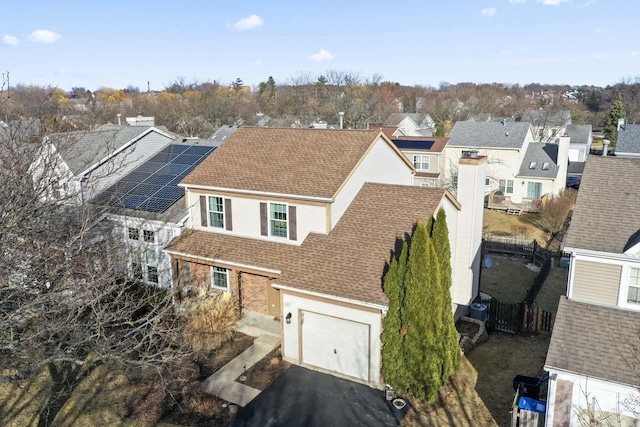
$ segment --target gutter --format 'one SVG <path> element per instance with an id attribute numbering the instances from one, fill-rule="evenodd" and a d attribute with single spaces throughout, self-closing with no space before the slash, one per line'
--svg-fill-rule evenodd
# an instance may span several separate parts
<path id="1" fill-rule="evenodd" d="M 380 310 L 385 314 L 389 306 L 373 303 L 369 303 L 361 301 L 327 294 L 305 290 L 275 283 L 274 282 L 271 286 L 277 289 L 299 293 L 311 296 L 319 297 L 331 300 L 343 302 L 361 306 Z"/>
<path id="2" fill-rule="evenodd" d="M 164 249 L 165 252 L 169 254 L 179 256 L 196 259 L 197 260 L 215 263 L 221 263 L 240 268 L 244 268 L 257 270 L 262 271 L 273 274 L 279 274 L 282 272 L 278 270 L 255 266 L 227 261 L 220 259 L 211 258 L 187 253 Z"/>
<path id="3" fill-rule="evenodd" d="M 283 197 L 295 199 L 332 203 L 334 199 L 330 198 L 298 195 L 290 194 L 266 192 L 258 191 L 235 189 L 219 187 L 213 187 L 204 185 L 180 184 L 177 185 L 183 187 L 186 189 L 198 189 L 242 194 L 255 195 L 259 195 L 269 197 Z"/>

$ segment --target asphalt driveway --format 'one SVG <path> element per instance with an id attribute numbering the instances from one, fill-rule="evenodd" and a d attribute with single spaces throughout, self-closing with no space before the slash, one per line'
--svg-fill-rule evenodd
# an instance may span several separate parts
<path id="1" fill-rule="evenodd" d="M 252 426 L 268 427 L 273 426 L 323 426 L 397 426 L 409 409 L 409 404 L 402 410 L 396 409 L 384 399 L 384 392 L 356 383 L 296 366 L 292 366 L 245 407 L 240 409 L 237 414 L 229 423 L 229 427 Z"/>

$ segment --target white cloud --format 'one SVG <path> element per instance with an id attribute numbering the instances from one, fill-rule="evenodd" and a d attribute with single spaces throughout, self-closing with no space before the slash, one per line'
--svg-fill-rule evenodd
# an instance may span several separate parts
<path id="1" fill-rule="evenodd" d="M 633 56 L 640 56 L 640 51 L 632 51 L 631 54 Z"/>
<path id="2" fill-rule="evenodd" d="M 526 3 L 527 0 L 509 0 L 509 3 L 513 4 L 517 4 Z"/>
<path id="3" fill-rule="evenodd" d="M 543 4 L 544 5 L 557 6 L 570 1 L 571 0 L 535 0 L 538 2 Z"/>
<path id="4" fill-rule="evenodd" d="M 233 24 L 232 23 L 232 27 L 238 31 L 244 31 L 253 29 L 262 26 L 264 22 L 263 18 L 253 13 L 252 15 L 242 18 Z"/>
<path id="5" fill-rule="evenodd" d="M 496 15 L 497 9 L 495 8 L 484 8 L 486 9 L 482 9 L 481 12 L 482 16 L 488 17 L 492 17 Z"/>
<path id="6" fill-rule="evenodd" d="M 2 42 L 7 45 L 14 46 L 19 44 L 20 42 L 18 38 L 7 34 L 2 37 Z"/>
<path id="7" fill-rule="evenodd" d="M 327 61 L 333 59 L 334 55 L 328 51 L 324 49 L 319 49 L 321 50 L 317 53 L 309 56 L 310 59 L 317 62 Z"/>
<path id="8" fill-rule="evenodd" d="M 48 30 L 41 29 L 34 31 L 28 36 L 28 40 L 35 43 L 54 43 L 59 40 L 62 36 L 59 34 Z"/>

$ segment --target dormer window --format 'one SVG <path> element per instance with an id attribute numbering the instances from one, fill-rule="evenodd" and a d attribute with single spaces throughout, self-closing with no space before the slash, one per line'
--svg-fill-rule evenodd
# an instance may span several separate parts
<path id="1" fill-rule="evenodd" d="M 429 170 L 430 164 L 429 160 L 430 160 L 428 155 L 414 155 L 413 158 L 413 163 L 416 169 L 422 171 Z"/>
<path id="2" fill-rule="evenodd" d="M 627 302 L 632 303 L 636 303 L 636 304 L 640 303 L 640 269 L 636 268 L 630 268 L 627 298 Z"/>
<path id="3" fill-rule="evenodd" d="M 270 203 L 270 235 L 274 236 L 287 238 L 288 236 L 287 232 L 288 228 L 287 223 L 287 205 L 278 203 Z"/>
<path id="4" fill-rule="evenodd" d="M 533 161 L 531 163 L 530 161 L 529 168 L 530 170 L 534 170 L 537 166 L 537 162 Z"/>
<path id="5" fill-rule="evenodd" d="M 548 162 L 544 162 L 542 166 L 542 170 L 549 170 L 550 166 L 550 163 Z"/>

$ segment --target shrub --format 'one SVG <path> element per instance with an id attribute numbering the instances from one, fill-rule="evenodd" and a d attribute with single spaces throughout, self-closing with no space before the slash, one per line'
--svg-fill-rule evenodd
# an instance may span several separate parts
<path id="1" fill-rule="evenodd" d="M 566 189 L 561 191 L 558 195 L 552 196 L 547 202 L 540 212 L 536 221 L 538 226 L 545 231 L 555 235 L 563 229 L 567 218 L 570 211 L 574 209 L 577 193 L 575 189 Z"/>
<path id="2" fill-rule="evenodd" d="M 225 342 L 229 340 L 233 337 L 235 324 L 239 318 L 239 309 L 237 300 L 234 298 L 217 297 L 215 298 L 206 298 L 199 300 L 186 311 L 185 342 L 194 352 L 207 352 L 212 351 L 218 348 Z"/>

